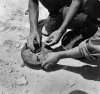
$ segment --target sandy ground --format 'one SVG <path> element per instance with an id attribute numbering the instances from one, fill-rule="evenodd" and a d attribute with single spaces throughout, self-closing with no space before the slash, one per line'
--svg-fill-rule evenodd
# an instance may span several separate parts
<path id="1" fill-rule="evenodd" d="M 61 64 L 56 70 L 54 70 L 53 69 L 49 72 L 46 72 L 42 70 L 31 69 L 26 66 L 23 65 L 23 62 L 21 58 L 20 52 L 24 44 L 29 33 L 29 24 L 28 15 L 25 15 L 25 11 L 27 10 L 28 2 L 28 0 L 0 0 L 0 94 L 100 94 L 100 82 L 95 80 L 89 79 L 87 75 L 84 76 L 79 74 L 81 70 L 82 71 L 84 75 L 84 72 L 80 66 L 85 65 L 85 64 L 77 60 L 71 59 L 62 60 L 58 63 Z M 40 4 L 40 19 L 46 18 L 48 14 L 47 10 L 45 10 Z M 80 68 L 69 67 L 66 65 L 74 66 L 78 67 L 79 66 Z M 60 66 L 62 65 L 66 66 L 64 67 Z"/>

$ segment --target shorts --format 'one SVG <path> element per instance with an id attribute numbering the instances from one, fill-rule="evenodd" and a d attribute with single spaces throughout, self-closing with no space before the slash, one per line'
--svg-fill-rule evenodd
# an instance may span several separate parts
<path id="1" fill-rule="evenodd" d="M 83 57 L 85 57 L 87 60 L 92 61 L 100 61 L 100 27 L 98 27 L 97 31 L 94 35 L 94 36 L 90 38 L 85 40 L 79 44 L 79 51 Z"/>

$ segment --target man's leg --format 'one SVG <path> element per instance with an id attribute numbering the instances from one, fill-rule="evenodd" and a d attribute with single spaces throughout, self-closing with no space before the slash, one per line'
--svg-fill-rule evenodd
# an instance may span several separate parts
<path id="1" fill-rule="evenodd" d="M 63 19 L 61 18 L 63 17 L 61 13 L 58 11 L 62 8 L 60 7 L 59 6 L 58 1 L 54 0 L 40 0 L 40 1 L 47 10 L 48 8 L 49 14 L 49 15 L 47 19 L 45 21 L 44 27 L 42 33 L 43 34 L 47 36 L 51 34 L 51 33 L 59 28 L 62 23 Z"/>
<path id="2" fill-rule="evenodd" d="M 68 45 L 72 45 L 70 46 L 75 47 L 77 46 L 83 41 L 91 37 L 96 33 L 96 29 L 98 29 L 94 26 L 95 25 L 91 23 L 93 23 L 91 20 L 86 14 L 81 13 L 77 15 L 76 16 L 72 21 L 72 22 L 69 26 L 70 30 L 71 29 L 73 30 L 65 34 L 63 38 L 62 39 L 62 45 L 66 48 L 68 48 Z"/>
<path id="3" fill-rule="evenodd" d="M 44 28 L 42 34 L 43 32 L 43 34 L 48 36 L 49 35 L 54 31 L 55 31 L 60 28 L 60 27 L 62 23 L 64 18 L 63 19 L 64 15 L 63 17 L 63 11 L 62 13 L 63 8 L 61 8 L 65 6 L 60 6 L 58 0 L 47 0 L 49 1 L 44 0 L 40 0 L 43 5 L 48 9 L 49 13 L 49 15 L 45 22 Z"/>
<path id="4" fill-rule="evenodd" d="M 43 31 L 44 31 L 46 32 L 41 32 L 45 35 L 49 35 L 54 31 L 55 31 L 61 27 L 59 26 L 61 26 L 63 21 L 68 9 L 67 7 L 70 6 L 70 5 L 72 1 L 73 0 L 40 0 L 40 1 L 43 5 L 44 6 L 48 9 L 49 13 L 50 13 L 47 19 L 46 20 L 45 26 L 43 27 L 45 27 Z"/>

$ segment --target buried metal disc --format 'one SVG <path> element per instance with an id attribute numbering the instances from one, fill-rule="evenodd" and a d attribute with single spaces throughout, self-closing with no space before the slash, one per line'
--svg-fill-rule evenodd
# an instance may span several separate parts
<path id="1" fill-rule="evenodd" d="M 53 49 L 47 46 L 43 45 L 42 46 L 41 51 L 37 53 L 32 52 L 28 47 L 27 49 L 27 44 L 24 44 L 26 45 L 22 48 L 21 53 L 22 58 L 24 63 L 27 65 L 34 67 L 35 66 L 41 66 L 42 63 L 44 59 L 47 54 L 48 53 L 53 51 Z"/>

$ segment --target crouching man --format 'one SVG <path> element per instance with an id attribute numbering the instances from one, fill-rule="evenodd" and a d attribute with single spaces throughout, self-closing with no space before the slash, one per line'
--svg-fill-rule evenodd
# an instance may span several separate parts
<path id="1" fill-rule="evenodd" d="M 39 11 L 38 7 L 39 5 L 39 1 L 37 0 L 29 0 L 29 13 L 30 27 L 30 31 L 27 41 L 27 46 L 34 52 L 35 52 L 37 48 L 33 45 L 38 44 L 39 49 L 41 47 L 41 43 L 42 33 L 47 36 L 48 36 L 47 42 L 49 43 L 47 45 L 51 46 L 54 45 L 59 42 L 59 41 L 63 35 L 66 31 L 66 29 L 70 27 L 72 29 L 74 28 L 73 32 L 74 31 L 76 31 L 70 34 L 72 35 L 68 36 L 70 37 L 66 36 L 67 43 L 69 43 L 71 39 L 79 34 L 80 34 L 79 29 L 80 28 L 79 25 L 75 24 L 72 25 L 74 26 L 71 26 L 74 18 L 73 15 L 76 15 L 76 11 L 78 15 L 80 12 L 84 12 L 79 8 L 78 7 L 80 6 L 76 6 L 77 2 L 76 0 L 40 0 L 40 1 L 43 5 L 44 7 L 48 9 L 49 13 L 49 15 L 47 19 L 46 18 L 44 26 L 47 32 L 45 33 L 39 31 L 38 29 L 39 25 L 38 21 Z M 87 38 L 91 36 L 92 35 L 93 35 L 92 33 L 88 33 L 88 35 L 86 32 L 85 37 L 86 38 Z M 51 38 L 52 40 L 50 43 Z M 71 6 L 70 7 L 70 8 L 67 7 Z M 77 11 L 76 9 L 77 7 Z"/>
<path id="2" fill-rule="evenodd" d="M 45 58 L 44 63 L 43 61 L 42 67 L 46 68 L 46 69 L 50 66 L 55 65 L 60 59 L 65 58 L 76 58 L 74 59 L 84 57 L 90 61 L 100 61 L 100 0 L 72 0 L 72 2 L 68 10 L 67 14 L 63 23 L 60 28 L 56 33 L 59 32 L 59 34 L 55 34 L 51 42 L 52 43 L 53 42 L 59 40 L 60 37 L 58 37 L 64 33 L 64 29 L 66 29 L 68 25 L 73 18 L 77 13 L 80 8 L 81 10 L 81 11 L 87 14 L 91 20 L 90 21 L 90 25 L 91 25 L 96 28 L 96 32 L 91 38 L 87 39 L 82 42 L 76 47 L 66 51 L 61 51 L 53 53 L 49 53 Z M 51 44 L 49 43 L 45 43 L 48 45 Z"/>

